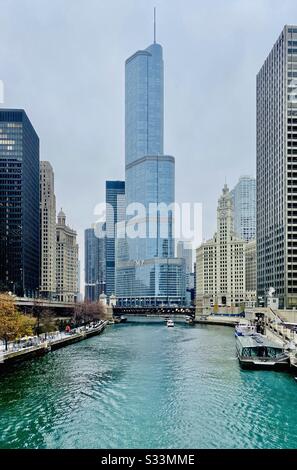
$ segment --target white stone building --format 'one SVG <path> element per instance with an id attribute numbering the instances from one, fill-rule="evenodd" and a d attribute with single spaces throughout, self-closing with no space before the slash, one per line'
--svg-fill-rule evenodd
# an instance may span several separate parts
<path id="1" fill-rule="evenodd" d="M 78 292 L 77 278 L 78 266 L 78 245 L 76 239 L 77 235 L 75 231 L 66 225 L 66 217 L 61 208 L 61 210 L 58 215 L 58 222 L 56 226 L 56 270 L 57 296 L 58 300 L 66 302 L 72 302 L 76 300 Z"/>
<path id="2" fill-rule="evenodd" d="M 40 295 L 49 299 L 52 299 L 56 291 L 56 201 L 54 189 L 54 173 L 51 164 L 47 161 L 41 161 L 40 164 L 40 255 L 41 253 L 40 260 L 41 265 L 40 270 Z"/>
<path id="3" fill-rule="evenodd" d="M 219 199 L 217 211 L 217 231 L 212 239 L 201 245 L 196 252 L 196 314 L 216 312 L 227 313 L 237 313 L 242 310 L 245 299 L 245 241 L 238 238 L 234 232 L 233 219 L 233 210 L 232 197 L 226 184 Z"/>

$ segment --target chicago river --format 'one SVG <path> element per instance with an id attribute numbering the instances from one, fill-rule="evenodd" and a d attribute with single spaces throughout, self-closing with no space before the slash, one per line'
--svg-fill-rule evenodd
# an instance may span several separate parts
<path id="1" fill-rule="evenodd" d="M 233 329 L 228 327 L 199 325 L 192 327 L 177 321 L 174 328 L 167 328 L 161 319 L 134 318 L 127 323 L 108 327 L 102 335 L 67 347 L 40 358 L 14 365 L 10 370 L 0 376 L 0 448 L 297 448 L 297 384 L 291 374 L 268 371 L 244 371 L 240 369 L 236 355 Z"/>

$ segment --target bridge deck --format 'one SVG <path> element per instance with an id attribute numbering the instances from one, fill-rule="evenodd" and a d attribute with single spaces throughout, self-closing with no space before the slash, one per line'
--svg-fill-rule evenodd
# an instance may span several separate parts
<path id="1" fill-rule="evenodd" d="M 195 316 L 195 307 L 136 307 L 116 307 L 116 305 L 113 309 L 113 313 L 115 316 L 120 315 L 144 315 L 165 316 L 179 315 L 191 316 Z"/>

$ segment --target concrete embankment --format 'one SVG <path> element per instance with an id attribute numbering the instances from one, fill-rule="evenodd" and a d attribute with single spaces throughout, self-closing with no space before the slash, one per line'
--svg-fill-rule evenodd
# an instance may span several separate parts
<path id="1" fill-rule="evenodd" d="M 0 353 L 0 370 L 3 365 L 8 365 L 14 362 L 30 359 L 36 357 L 41 356 L 49 352 L 50 348 L 47 343 L 43 343 L 40 345 L 22 349 L 15 351 L 11 351 L 4 353 Z"/>
<path id="2" fill-rule="evenodd" d="M 50 352 L 67 346 L 74 343 L 81 341 L 93 336 L 98 335 L 103 331 L 108 323 L 106 320 L 101 325 L 97 327 L 84 330 L 77 331 L 58 339 L 51 338 L 37 345 L 25 348 L 0 353 L 0 369 L 11 364 L 11 363 L 26 360 L 35 357 L 41 356 Z"/>
<path id="3" fill-rule="evenodd" d="M 195 323 L 197 324 L 216 325 L 233 327 L 237 324 L 239 323 L 242 318 L 236 316 L 232 317 L 224 316 L 208 316 L 203 318 L 202 316 L 200 317 L 196 317 L 195 319 Z"/>

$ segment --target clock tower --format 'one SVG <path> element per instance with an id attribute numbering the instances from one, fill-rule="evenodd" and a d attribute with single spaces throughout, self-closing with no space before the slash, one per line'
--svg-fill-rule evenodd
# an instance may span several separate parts
<path id="1" fill-rule="evenodd" d="M 233 219 L 233 205 L 232 196 L 226 183 L 218 200 L 217 213 L 217 231 L 212 239 L 206 242 L 197 249 L 196 267 L 197 277 L 197 297 L 196 301 L 197 311 L 202 307 L 204 312 L 215 313 L 238 313 L 241 309 L 245 300 L 245 248 L 246 242 L 238 237 L 234 232 Z"/>

